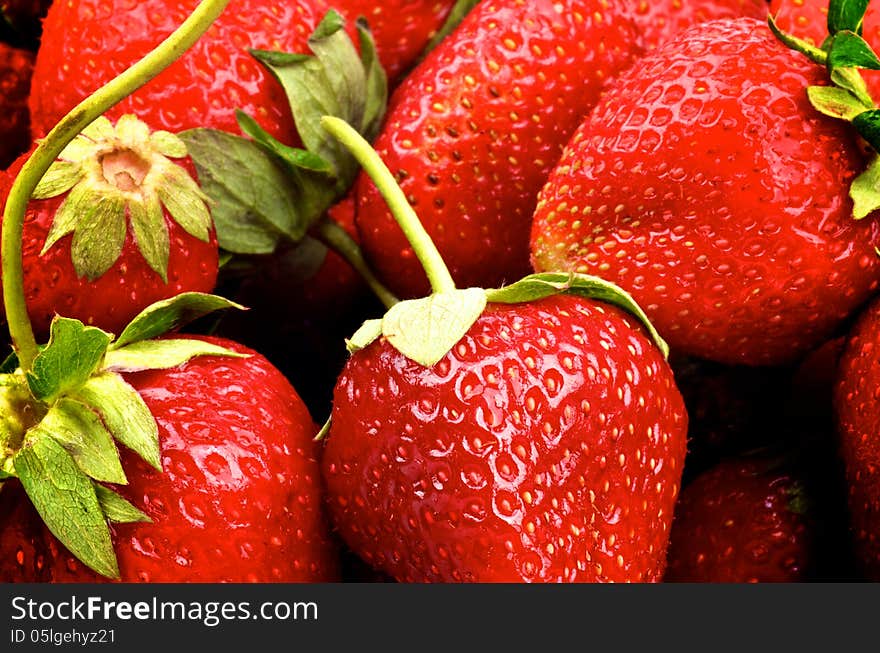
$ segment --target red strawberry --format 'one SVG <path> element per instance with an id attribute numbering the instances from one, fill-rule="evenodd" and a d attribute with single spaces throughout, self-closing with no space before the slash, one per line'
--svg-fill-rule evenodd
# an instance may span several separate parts
<path id="1" fill-rule="evenodd" d="M 528 581 L 659 580 L 663 572 L 671 513 L 680 484 L 688 419 L 656 333 L 630 298 L 600 279 L 565 275 L 534 275 L 498 290 L 456 289 L 448 269 L 391 175 L 357 132 L 336 118 L 325 118 L 321 125 L 353 152 L 381 189 L 431 281 L 433 292 L 429 297 L 395 303 L 381 319 L 367 321 L 349 341 L 351 356 L 336 385 L 330 426 L 322 461 L 329 503 L 338 530 L 350 548 L 367 563 L 401 581 Z"/>
<path id="2" fill-rule="evenodd" d="M 184 291 L 211 292 L 217 276 L 218 252 L 209 214 L 188 159 L 183 158 L 183 168 L 170 159 L 185 157 L 187 151 L 180 140 L 163 131 L 151 134 L 145 124 L 128 115 L 113 126 L 102 117 L 72 143 L 42 181 L 27 209 L 23 240 L 25 288 L 29 314 L 37 332 L 45 336 L 56 312 L 116 333 L 147 305 Z M 22 157 L 11 169 L 0 190 L 0 205 L 4 205 L 10 183 L 27 158 Z M 99 206 L 113 208 L 100 214 L 92 209 Z"/>
<path id="3" fill-rule="evenodd" d="M 825 71 L 779 43 L 766 26 L 750 18 L 706 22 L 655 50 L 618 78 L 574 136 L 540 196 L 532 233 L 532 257 L 536 270 L 574 270 L 598 274 L 632 292 L 674 350 L 726 363 L 775 364 L 792 360 L 819 344 L 879 286 L 880 260 L 873 249 L 880 241 L 880 225 L 874 220 L 855 221 L 847 188 L 864 163 L 851 135 L 840 123 L 821 115 L 810 105 L 805 88 L 824 80 Z"/>
<path id="4" fill-rule="evenodd" d="M 711 20 L 746 16 L 758 19 L 764 19 L 768 13 L 766 0 L 625 0 L 626 5 L 639 31 L 641 40 L 646 50 L 651 50 L 664 43 L 691 26 Z"/>
<path id="5" fill-rule="evenodd" d="M 208 342 L 250 356 L 246 358 L 202 356 L 176 368 L 127 374 L 126 379 L 142 397 L 158 422 L 164 471 L 160 473 L 128 451 L 123 457 L 130 484 L 115 488 L 154 520 L 150 523 L 116 524 L 113 529 L 122 582 L 284 582 L 337 580 L 339 562 L 323 517 L 315 426 L 299 397 L 284 377 L 256 352 L 224 339 L 204 338 Z M 30 531 L 26 522 L 6 522 L 0 538 L 0 552 L 16 552 L 0 561 L 0 580 L 11 581 L 95 582 L 102 579 L 79 562 L 47 532 L 43 542 Z"/>
<path id="6" fill-rule="evenodd" d="M 107 115 L 113 119 L 132 112 L 154 127 L 176 132 L 193 127 L 212 127 L 238 134 L 234 110 L 238 107 L 253 117 L 274 136 L 288 143 L 294 140 L 296 131 L 281 87 L 248 52 L 249 48 L 305 52 L 307 38 L 320 19 L 321 9 L 313 0 L 280 3 L 263 0 L 242 0 L 223 12 L 204 36 L 174 64 L 155 79 L 114 107 Z M 54 3 L 44 23 L 43 42 L 36 61 L 31 99 L 32 129 L 35 136 L 41 136 L 82 99 L 140 59 L 183 22 L 197 4 L 196 0 L 153 0 L 131 3 L 120 0 L 78 0 Z"/>
<path id="7" fill-rule="evenodd" d="M 605 80 L 625 66 L 633 56 L 635 36 L 629 20 L 622 16 L 615 1 L 591 0 L 491 2 L 480 2 L 456 29 L 406 79 L 392 97 L 383 131 L 376 141 L 376 148 L 395 176 L 444 257 L 457 283 L 463 287 L 511 282 L 528 272 L 528 232 L 535 196 L 573 129 L 597 99 Z M 357 184 L 358 202 L 356 221 L 365 251 L 383 281 L 401 296 L 423 296 L 429 286 L 411 250 L 376 189 L 363 175 Z"/>
<path id="8" fill-rule="evenodd" d="M 0 169 L 6 168 L 18 155 L 27 150 L 30 142 L 29 117 L 27 102 L 30 88 L 34 57 L 30 52 L 10 47 L 0 42 Z"/>
<path id="9" fill-rule="evenodd" d="M 704 473 L 683 489 L 678 503 L 670 541 L 666 581 L 743 583 L 750 582 L 792 582 L 804 580 L 811 560 L 811 525 L 807 516 L 803 485 L 792 474 L 771 461 L 759 459 L 728 460 Z"/>
<path id="10" fill-rule="evenodd" d="M 880 540 L 877 535 L 880 529 L 880 442 L 877 435 L 880 431 L 880 404 L 877 400 L 877 389 L 880 385 L 880 364 L 877 353 L 880 342 L 880 303 L 874 301 L 861 316 L 849 334 L 841 360 L 834 396 L 834 403 L 842 454 L 845 463 L 849 494 L 850 521 L 859 558 L 866 573 L 874 580 L 880 580 Z"/>

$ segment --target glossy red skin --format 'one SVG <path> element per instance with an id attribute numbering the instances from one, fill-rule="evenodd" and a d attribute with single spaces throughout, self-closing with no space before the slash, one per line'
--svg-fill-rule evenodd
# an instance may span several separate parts
<path id="1" fill-rule="evenodd" d="M 770 5 L 770 14 L 774 16 L 776 23 L 781 30 L 805 40 L 813 45 L 820 46 L 829 35 L 827 26 L 828 4 L 827 0 L 771 0 Z M 880 47 L 880 5 L 872 1 L 868 5 L 864 18 L 862 35 L 875 51 Z M 868 70 L 860 70 L 875 101 L 880 97 L 880 72 Z"/>
<path id="2" fill-rule="evenodd" d="M 515 281 L 529 272 L 528 231 L 536 194 L 580 119 L 597 100 L 604 81 L 630 62 L 636 38 L 629 20 L 618 11 L 616 1 L 586 0 L 511 2 L 492 0 L 478 4 L 454 32 L 418 66 L 392 95 L 384 129 L 373 144 L 404 191 L 440 251 L 458 285 L 491 287 Z M 366 255 L 382 280 L 402 297 L 424 296 L 428 290 L 427 278 L 382 198 L 363 173 L 355 186 L 358 199 L 356 222 Z M 604 50 L 594 46 L 601 39 Z"/>
<path id="3" fill-rule="evenodd" d="M 379 59 L 392 83 L 400 78 L 411 66 L 426 47 L 428 42 L 444 23 L 453 5 L 455 0 L 386 0 L 380 3 L 373 0 L 329 0 L 328 4 L 339 12 L 350 21 L 355 21 L 360 15 L 366 19 L 375 40 Z"/>
<path id="4" fill-rule="evenodd" d="M 684 461 L 687 416 L 666 361 L 630 315 L 608 305 L 572 296 L 557 296 L 526 305 L 491 305 L 453 349 L 432 368 L 421 367 L 380 339 L 352 356 L 336 385 L 331 425 L 322 460 L 329 505 L 338 531 L 351 549 L 372 566 L 404 582 L 526 582 L 657 581 L 663 573 L 668 534 Z"/>
<path id="5" fill-rule="evenodd" d="M 247 355 L 251 358 L 201 357 L 175 369 L 125 375 L 128 382 L 140 393 L 158 422 L 164 472 L 160 474 L 128 451 L 123 451 L 123 463 L 130 485 L 116 489 L 151 517 L 154 523 L 112 525 L 122 582 L 328 582 L 338 580 L 339 562 L 323 512 L 317 446 L 313 440 L 317 428 L 292 386 L 264 357 L 227 339 L 204 338 Z M 56 582 L 91 582 L 104 580 L 77 562 L 51 535 L 47 535 L 47 562 L 49 580 Z M 29 567 L 24 568 L 21 577 L 9 580 L 29 580 Z M 4 531 L 0 551 L 8 549 Z"/>
<path id="6" fill-rule="evenodd" d="M 293 142 L 297 135 L 281 85 L 248 53 L 248 49 L 260 49 L 307 52 L 307 39 L 324 14 L 320 0 L 298 0 L 282 3 L 259 0 L 240 0 L 226 10 L 189 51 L 156 78 L 108 111 L 107 116 L 112 119 L 131 112 L 154 128 L 176 132 L 195 127 L 210 127 L 239 134 L 234 112 L 237 107 L 252 116 L 273 135 L 286 142 Z M 124 0 L 76 0 L 54 3 L 44 22 L 43 43 L 36 61 L 31 99 L 32 129 L 35 137 L 41 136 L 82 99 L 142 58 L 183 22 L 196 6 L 198 0 L 149 0 L 131 3 Z"/>
<path id="7" fill-rule="evenodd" d="M 664 43 L 686 29 L 703 22 L 718 19 L 747 16 L 758 19 L 765 19 L 768 13 L 766 0 L 624 0 L 627 9 L 638 29 L 641 41 L 646 50 L 651 50 Z"/>
<path id="8" fill-rule="evenodd" d="M 69 235 L 59 240 L 41 257 L 40 253 L 56 212 L 66 196 L 62 195 L 44 200 L 30 200 L 25 216 L 22 243 L 25 292 L 29 316 L 38 339 L 46 339 L 50 323 L 55 314 L 77 319 L 88 325 L 93 325 L 118 335 L 131 319 L 150 304 L 186 291 L 211 292 L 216 284 L 218 265 L 218 247 L 213 230 L 209 242 L 203 242 L 187 233 L 165 212 L 171 246 L 168 266 L 167 285 L 149 266 L 138 249 L 130 227 L 119 259 L 105 274 L 93 281 L 77 278 L 72 261 L 70 244 L 73 236 Z M 5 206 L 9 186 L 27 157 L 23 155 L 0 180 L 0 207 Z M 191 162 L 187 158 L 183 164 L 189 174 L 197 179 Z"/>
<path id="9" fill-rule="evenodd" d="M 842 456 L 845 464 L 849 495 L 850 522 L 859 559 L 867 575 L 874 581 L 880 581 L 880 541 L 877 536 L 880 531 L 880 440 L 880 406 L 877 389 L 880 385 L 880 362 L 876 353 L 880 347 L 880 303 L 875 300 L 861 316 L 849 334 L 839 365 L 834 395 L 834 406 Z"/>
<path id="10" fill-rule="evenodd" d="M 876 219 L 852 220 L 848 186 L 865 164 L 845 124 L 819 114 L 810 106 L 804 88 L 824 81 L 825 71 L 779 44 L 764 25 L 750 18 L 707 22 L 654 51 L 612 83 L 602 101 L 577 131 L 541 193 L 532 231 L 532 259 L 536 270 L 574 270 L 601 275 L 631 292 L 675 351 L 725 363 L 772 365 L 791 361 L 824 341 L 842 320 L 878 288 L 880 261 L 873 249 L 880 241 Z"/>
<path id="11" fill-rule="evenodd" d="M 811 558 L 811 533 L 809 520 L 792 506 L 794 495 L 803 490 L 791 474 L 779 468 L 773 469 L 763 460 L 731 460 L 722 463 L 701 475 L 683 489 L 676 507 L 669 548 L 668 567 L 664 580 L 670 582 L 705 582 L 728 583 L 783 582 L 803 581 Z"/>
<path id="12" fill-rule="evenodd" d="M 28 149 L 30 142 L 28 100 L 35 56 L 30 52 L 0 43 L 0 169 L 5 168 L 13 162 L 15 158 Z"/>

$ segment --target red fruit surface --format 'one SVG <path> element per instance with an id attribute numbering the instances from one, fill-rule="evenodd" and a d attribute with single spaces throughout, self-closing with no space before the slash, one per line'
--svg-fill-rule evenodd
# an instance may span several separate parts
<path id="1" fill-rule="evenodd" d="M 0 42 L 0 169 L 5 168 L 13 162 L 15 158 L 28 149 L 30 141 L 28 101 L 34 62 L 34 55 L 30 52 L 8 46 Z"/>
<path id="2" fill-rule="evenodd" d="M 118 335 L 131 319 L 150 304 L 186 291 L 211 292 L 215 285 L 218 267 L 218 247 L 213 231 L 209 242 L 204 242 L 186 233 L 165 211 L 165 219 L 171 244 L 166 285 L 148 264 L 136 245 L 132 229 L 128 230 L 121 255 L 114 265 L 103 275 L 93 281 L 77 277 L 71 258 L 71 235 L 65 236 L 41 256 L 41 252 L 56 212 L 67 195 L 63 194 L 53 198 L 30 201 L 25 216 L 22 244 L 25 292 L 29 316 L 38 339 L 48 335 L 50 322 L 56 314 L 77 319 L 88 325 L 93 325 Z M 27 158 L 23 155 L 10 168 L 7 174 L 0 176 L 0 207 L 4 207 L 9 187 Z M 187 158 L 183 167 L 195 179 L 194 167 Z"/>
<path id="3" fill-rule="evenodd" d="M 778 27 L 783 31 L 805 40 L 816 46 L 820 46 L 829 35 L 827 26 L 828 0 L 771 0 L 769 13 L 773 16 Z M 875 51 L 880 47 L 880 4 L 871 1 L 868 5 L 864 18 L 862 35 Z M 880 72 L 862 69 L 860 72 L 865 80 L 875 101 L 880 98 Z"/>
<path id="4" fill-rule="evenodd" d="M 664 43 L 686 29 L 703 22 L 718 19 L 747 16 L 758 19 L 765 19 L 768 13 L 766 0 L 624 0 L 627 9 L 638 29 L 641 41 L 646 50 L 651 50 Z"/>
<path id="5" fill-rule="evenodd" d="M 604 82 L 627 64 L 633 55 L 635 38 L 630 21 L 621 15 L 617 3 L 603 0 L 541 0 L 504 3 L 492 0 L 478 4 L 451 35 L 420 64 L 393 93 L 385 125 L 374 145 L 407 196 L 440 251 L 458 285 L 490 287 L 517 280 L 529 271 L 528 232 L 536 194 L 580 119 L 597 100 Z M 367 255 L 381 279 L 403 298 L 427 294 L 427 280 L 412 250 L 371 181 L 363 174 L 356 185 L 358 200 L 356 223 Z"/>
<path id="6" fill-rule="evenodd" d="M 116 489 L 153 519 L 153 523 L 112 525 L 122 582 L 271 582 L 336 581 L 339 562 L 323 515 L 317 445 L 312 441 L 317 428 L 291 385 L 267 360 L 255 352 L 225 339 L 205 339 L 238 352 L 249 354 L 250 358 L 200 357 L 177 368 L 125 375 L 127 380 L 140 393 L 158 422 L 164 472 L 160 474 L 130 452 L 123 451 L 123 462 L 130 484 Z M 50 535 L 46 534 L 45 574 L 54 582 L 91 582 L 103 580 L 78 562 Z M 32 550 L 41 544 L 27 540 L 22 543 L 22 575 L 7 580 L 30 580 Z M 10 550 L 11 537 L 20 537 L 20 526 L 0 534 L 0 552 Z M 10 566 L 4 561 L 0 571 L 7 574 Z"/>
<path id="7" fill-rule="evenodd" d="M 430 369 L 411 361 L 380 339 L 351 357 L 336 385 L 331 427 L 321 461 L 331 510 L 341 536 L 361 559 L 401 581 L 657 581 L 662 576 L 670 524 L 684 461 L 687 417 L 667 363 L 631 316 L 612 306 L 572 296 L 555 296 L 525 305 L 491 305 L 448 354 Z"/>
<path id="8" fill-rule="evenodd" d="M 801 485 L 790 473 L 764 460 L 729 460 L 704 473 L 683 489 L 676 507 L 669 548 L 668 567 L 664 580 L 672 582 L 706 582 L 729 583 L 802 581 L 811 558 L 810 525 L 804 511 Z"/>
<path id="9" fill-rule="evenodd" d="M 846 124 L 821 115 L 811 107 L 804 88 L 824 81 L 825 71 L 779 43 L 764 25 L 750 18 L 706 22 L 656 50 L 611 83 L 601 103 L 579 127 L 541 193 L 532 231 L 532 259 L 536 270 L 573 270 L 600 275 L 631 292 L 675 351 L 722 362 L 767 365 L 791 361 L 824 341 L 842 320 L 878 288 L 880 262 L 873 248 L 880 242 L 880 227 L 874 218 L 854 221 L 847 188 L 865 164 Z"/>
<path id="10" fill-rule="evenodd" d="M 351 22 L 361 16 L 366 19 L 376 42 L 379 59 L 392 82 L 406 72 L 425 48 L 428 42 L 444 23 L 453 5 L 455 0 L 386 0 L 380 3 L 373 0 L 329 0 L 328 4 L 339 12 Z"/>
<path id="11" fill-rule="evenodd" d="M 294 142 L 296 133 L 282 86 L 249 54 L 248 49 L 306 52 L 306 40 L 323 15 L 323 6 L 312 0 L 298 0 L 282 3 L 259 0 L 240 0 L 226 9 L 199 41 L 167 70 L 105 114 L 112 119 L 131 112 L 154 128 L 176 132 L 195 127 L 210 127 L 239 134 L 234 112 L 237 107 L 251 115 L 274 136 L 286 142 Z M 33 136 L 40 137 L 81 100 L 142 58 L 183 22 L 196 6 L 197 0 L 147 0 L 133 3 L 125 0 L 73 0 L 54 3 L 44 23 L 43 42 L 36 61 L 31 101 Z"/>
<path id="12" fill-rule="evenodd" d="M 880 385 L 880 361 L 877 354 L 880 349 L 880 304 L 875 300 L 861 316 L 849 334 L 839 366 L 838 377 L 834 395 L 834 405 L 842 454 L 845 464 L 849 495 L 850 520 L 858 556 L 862 566 L 870 578 L 876 581 L 880 579 L 880 473 L 880 406 L 877 389 Z"/>

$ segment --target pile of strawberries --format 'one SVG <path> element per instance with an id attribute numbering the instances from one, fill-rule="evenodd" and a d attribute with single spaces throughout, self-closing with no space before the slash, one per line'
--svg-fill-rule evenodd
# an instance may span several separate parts
<path id="1" fill-rule="evenodd" d="M 880 579 L 880 205 L 880 58 L 880 8 L 866 0 L 398 0 L 234 0 L 189 51 L 76 135 L 54 129 L 77 105 L 149 53 L 196 9 L 196 0 L 57 0 L 0 2 L 0 204 L 46 146 L 64 139 L 64 148 L 35 186 L 22 221 L 21 262 L 3 260 L 3 275 L 23 279 L 24 323 L 7 296 L 11 353 L 0 369 L 0 582 L 380 581 L 417 582 L 746 582 Z"/>

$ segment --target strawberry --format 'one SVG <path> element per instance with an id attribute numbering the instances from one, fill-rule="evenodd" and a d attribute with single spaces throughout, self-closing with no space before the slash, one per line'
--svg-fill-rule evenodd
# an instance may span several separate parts
<path id="1" fill-rule="evenodd" d="M 671 582 L 792 582 L 804 580 L 812 559 L 812 525 L 808 517 L 803 485 L 793 474 L 772 461 L 758 458 L 745 458 L 725 461 L 701 475 L 682 490 L 672 528 L 665 580 Z"/>
<path id="2" fill-rule="evenodd" d="M 457 283 L 464 287 L 513 281 L 529 271 L 528 232 L 535 197 L 571 132 L 596 100 L 605 81 L 629 63 L 636 49 L 633 28 L 614 0 L 548 0 L 479 3 L 462 22 L 399 86 L 391 98 L 385 124 L 374 145 L 395 176 L 443 255 Z M 356 186 L 358 201 L 356 222 L 366 254 L 382 280 L 403 297 L 423 296 L 429 286 L 410 248 L 374 186 L 362 175 Z"/>
<path id="3" fill-rule="evenodd" d="M 536 270 L 573 270 L 596 273 L 630 291 L 678 352 L 731 364 L 772 365 L 794 360 L 820 343 L 879 286 L 880 261 L 873 249 L 880 241 L 880 228 L 875 220 L 853 221 L 854 205 L 845 192 L 865 163 L 849 131 L 811 107 L 805 87 L 822 82 L 826 71 L 780 44 L 765 26 L 751 18 L 706 22 L 658 48 L 610 85 L 602 101 L 577 130 L 540 195 L 532 232 L 532 259 Z"/>
<path id="4" fill-rule="evenodd" d="M 150 132 L 145 124 L 129 114 L 114 126 L 103 117 L 78 136 L 44 177 L 28 206 L 23 239 L 24 273 L 29 314 L 38 334 L 45 335 L 56 312 L 116 333 L 147 305 L 183 291 L 211 292 L 217 276 L 218 251 L 204 196 L 192 176 L 194 172 L 182 141 L 166 132 Z M 23 157 L 11 169 L 0 195 L 0 203 L 5 204 L 8 186 L 27 158 Z M 106 212 L 100 213 L 91 208 L 105 206 Z"/>
<path id="5" fill-rule="evenodd" d="M 289 383 L 262 355 L 226 339 L 203 337 L 204 341 L 247 356 L 243 358 L 202 356 L 175 368 L 125 374 L 126 381 L 140 394 L 158 423 L 163 472 L 157 471 L 129 451 L 122 457 L 130 482 L 116 490 L 142 509 L 152 521 L 113 526 L 121 582 L 284 582 L 337 580 L 339 563 L 323 515 L 317 445 L 312 438 L 317 429 L 305 407 Z M 23 552 L 0 562 L 2 581 L 96 582 L 100 577 L 74 558 L 49 532 L 28 533 L 30 520 L 8 523 L 0 538 L 0 551 L 10 550 L 16 541 Z M 34 574 L 35 556 L 42 557 L 41 578 Z"/>
<path id="6" fill-rule="evenodd" d="M 29 116 L 27 102 L 30 88 L 34 57 L 32 53 L 0 43 L 0 169 L 4 169 L 18 156 L 27 149 L 30 141 L 29 124 Z"/>
<path id="7" fill-rule="evenodd" d="M 596 278 L 561 275 L 532 276 L 498 290 L 457 290 L 446 267 L 390 173 L 354 130 L 335 119 L 324 119 L 325 128 L 351 148 L 388 200 L 435 290 L 428 298 L 398 302 L 380 319 L 367 321 L 349 341 L 350 357 L 337 383 L 322 463 L 331 514 L 344 541 L 364 561 L 400 581 L 658 581 L 663 572 L 670 519 L 681 478 L 687 423 L 685 410 L 655 332 L 625 294 Z"/>
<path id="8" fill-rule="evenodd" d="M 208 32 L 188 51 L 158 77 L 122 101 L 106 115 L 112 119 L 131 112 L 155 128 L 176 132 L 190 128 L 207 126 L 238 133 L 234 111 L 237 107 L 256 117 L 270 134 L 287 142 L 294 141 L 296 132 L 280 85 L 247 52 L 251 47 L 296 52 L 305 49 L 307 38 L 320 18 L 318 3 L 308 0 L 280 3 L 257 0 L 243 0 L 222 13 Z M 44 22 L 43 41 L 35 65 L 31 101 L 32 129 L 35 136 L 42 136 L 78 102 L 144 56 L 185 19 L 196 5 L 195 0 L 153 0 L 131 3 L 120 0 L 78 0 L 53 4 Z"/>
<path id="9" fill-rule="evenodd" d="M 880 527 L 880 477 L 877 472 L 880 467 L 880 447 L 877 436 L 880 419 L 875 389 L 880 385 L 880 364 L 875 353 L 880 343 L 880 303 L 875 300 L 864 311 L 850 332 L 840 361 L 834 395 L 834 406 L 842 456 L 846 467 L 850 521 L 858 557 L 866 574 L 873 580 L 880 580 L 880 542 L 876 536 Z"/>
<path id="10" fill-rule="evenodd" d="M 691 26 L 711 20 L 747 16 L 762 20 L 767 14 L 767 5 L 765 0 L 688 0 L 684 2 L 680 0 L 662 0 L 658 1 L 640 0 L 625 0 L 625 4 L 638 29 L 642 43 L 646 50 L 652 50 Z"/>

